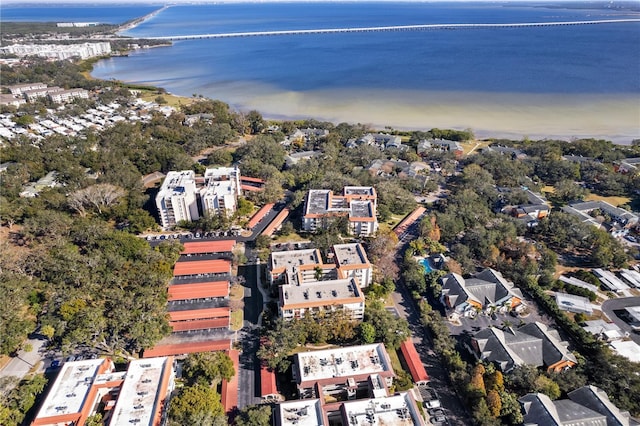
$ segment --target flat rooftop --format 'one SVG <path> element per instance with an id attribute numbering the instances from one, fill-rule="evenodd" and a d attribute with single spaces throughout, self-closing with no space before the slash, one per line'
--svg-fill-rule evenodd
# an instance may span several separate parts
<path id="1" fill-rule="evenodd" d="M 350 218 L 371 218 L 375 217 L 372 201 L 352 201 L 350 205 Z"/>
<path id="2" fill-rule="evenodd" d="M 94 359 L 92 360 L 87 360 L 64 363 L 61 370 L 42 405 L 36 419 L 80 413 L 87 397 L 92 384 L 95 378 L 100 374 L 112 369 L 112 365 L 110 361 L 105 359 Z"/>
<path id="3" fill-rule="evenodd" d="M 295 250 L 276 252 L 271 252 L 271 270 L 277 270 L 283 268 L 291 270 L 296 267 L 306 265 L 318 265 L 322 264 L 322 258 L 318 249 L 305 249 L 301 250 Z"/>
<path id="4" fill-rule="evenodd" d="M 307 197 L 306 210 L 306 214 L 322 214 L 326 213 L 329 209 L 329 201 L 332 195 L 332 191 L 328 190 L 310 190 Z"/>
<path id="5" fill-rule="evenodd" d="M 314 306 L 331 304 L 331 302 L 340 302 L 355 303 L 361 300 L 364 304 L 364 297 L 357 283 L 354 278 L 333 280 L 305 282 L 298 285 L 293 285 L 289 284 L 281 286 L 281 301 L 283 309 L 290 309 L 299 306 Z"/>
<path id="6" fill-rule="evenodd" d="M 349 186 L 345 186 L 343 192 L 344 190 L 344 195 L 355 195 L 368 196 L 372 196 L 372 197 L 376 195 L 375 189 L 372 187 L 365 187 Z"/>
<path id="7" fill-rule="evenodd" d="M 354 425 L 369 425 L 402 426 L 425 425 L 418 410 L 415 402 L 408 393 L 402 393 L 393 396 L 371 399 L 367 399 L 345 402 L 342 407 L 345 424 Z"/>
<path id="8" fill-rule="evenodd" d="M 335 255 L 335 259 L 339 267 L 351 265 L 370 265 L 365 251 L 361 244 L 357 243 L 351 243 L 349 244 L 338 244 L 333 246 L 333 251 Z"/>
<path id="9" fill-rule="evenodd" d="M 276 425 L 283 426 L 326 426 L 320 400 L 318 399 L 309 399 L 307 400 L 298 400 L 283 402 L 277 405 L 275 410 L 276 416 Z"/>
<path id="10" fill-rule="evenodd" d="M 122 385 L 110 424 L 117 425 L 133 424 L 138 425 L 153 426 L 156 413 L 161 409 L 160 404 L 167 394 L 169 383 L 173 375 L 172 366 L 173 358 L 168 357 L 134 360 L 130 362 L 125 380 Z"/>
<path id="11" fill-rule="evenodd" d="M 354 376 L 386 372 L 393 372 L 386 349 L 382 343 L 347 347 L 300 353 L 296 354 L 295 361 L 298 371 L 298 383 L 313 382 L 331 378 L 342 377 L 346 378 Z"/>

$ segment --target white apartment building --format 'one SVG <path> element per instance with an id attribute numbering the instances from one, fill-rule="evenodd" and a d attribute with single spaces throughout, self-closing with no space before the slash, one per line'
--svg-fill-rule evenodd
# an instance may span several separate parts
<path id="1" fill-rule="evenodd" d="M 43 83 L 22 83 L 24 84 L 19 84 L 8 86 L 7 87 L 11 93 L 11 94 L 16 95 L 21 95 L 28 90 L 43 89 L 47 87 L 47 85 Z"/>
<path id="2" fill-rule="evenodd" d="M 204 176 L 204 186 L 199 193 L 201 200 L 204 214 L 224 214 L 228 216 L 233 214 L 236 210 L 237 206 L 237 200 L 240 193 L 240 171 L 238 167 L 223 167 L 210 169 L 206 169 Z"/>
<path id="3" fill-rule="evenodd" d="M 361 321 L 364 317 L 365 301 L 364 295 L 354 278 L 336 280 L 304 282 L 297 285 L 286 284 L 279 287 L 279 314 L 283 319 L 288 320 L 302 318 L 307 313 L 314 315 L 324 312 L 330 312 L 342 310 L 350 314 L 353 320 Z"/>
<path id="4" fill-rule="evenodd" d="M 179 171 L 181 172 L 172 171 L 168 172 L 160 190 L 156 197 L 156 204 L 162 227 L 168 229 L 174 226 L 181 221 L 193 221 L 199 219 L 199 215 L 197 202 L 195 173 L 191 170 Z"/>
<path id="5" fill-rule="evenodd" d="M 326 229 L 336 217 L 348 217 L 350 232 L 354 235 L 361 237 L 371 236 L 378 230 L 378 224 L 376 215 L 377 195 L 374 187 L 362 187 L 348 186 L 343 188 L 343 195 L 339 196 L 334 195 L 332 191 L 314 189 L 310 190 L 305 201 L 303 221 L 303 230 L 310 232 L 316 232 L 322 229 Z"/>
<path id="6" fill-rule="evenodd" d="M 74 58 L 78 57 L 84 59 L 111 54 L 111 46 L 109 42 L 95 42 L 93 43 L 87 43 L 63 45 L 53 44 L 12 45 L 3 47 L 0 47 L 0 54 L 12 54 L 20 57 L 33 55 L 53 59 L 62 60 Z"/>
<path id="7" fill-rule="evenodd" d="M 358 243 L 351 243 L 349 244 L 337 244 L 333 246 L 334 259 L 338 273 L 338 277 L 345 279 L 348 278 L 355 278 L 361 288 L 368 287 L 373 281 L 373 268 L 362 245 Z"/>
<path id="8" fill-rule="evenodd" d="M 79 98 L 84 99 L 89 99 L 89 93 L 86 89 L 74 88 L 75 89 L 64 90 L 46 94 L 53 103 L 65 103 Z"/>

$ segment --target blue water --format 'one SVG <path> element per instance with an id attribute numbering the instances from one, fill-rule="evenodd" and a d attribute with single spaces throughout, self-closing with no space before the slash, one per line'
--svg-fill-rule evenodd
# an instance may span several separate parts
<path id="1" fill-rule="evenodd" d="M 68 4 L 54 4 L 42 5 L 42 4 L 27 6 L 19 4 L 1 5 L 0 10 L 0 21 L 7 21 L 52 22 L 97 22 L 109 24 L 119 24 L 147 14 L 161 7 L 160 5 L 141 4 L 133 5 L 117 4 L 109 6 L 99 5 L 74 5 Z"/>
<path id="2" fill-rule="evenodd" d="M 425 258 L 420 260 L 419 263 L 423 266 L 425 274 L 428 273 L 432 272 L 433 270 L 430 265 L 428 259 Z"/>
<path id="3" fill-rule="evenodd" d="M 396 126 L 400 128 L 469 127 L 482 135 L 567 137 L 600 136 L 627 141 L 640 136 L 640 22 L 556 27 L 469 29 L 366 33 L 318 34 L 177 41 L 172 47 L 143 50 L 97 63 L 93 73 L 94 77 L 163 86 L 170 92 L 186 96 L 198 94 L 223 100 L 242 110 L 257 109 L 269 118 L 312 118 Z M 280 30 L 456 23 L 551 22 L 629 18 L 640 18 L 640 14 L 614 10 L 548 8 L 520 3 L 417 3 L 351 2 L 347 3 L 253 3 L 172 6 L 125 34 L 137 37 Z"/>

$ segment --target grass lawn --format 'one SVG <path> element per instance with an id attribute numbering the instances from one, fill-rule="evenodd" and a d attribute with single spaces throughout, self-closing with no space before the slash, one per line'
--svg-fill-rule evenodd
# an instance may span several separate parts
<path id="1" fill-rule="evenodd" d="M 164 94 L 159 94 L 155 91 L 150 91 L 146 92 L 141 92 L 140 98 L 145 101 L 151 102 L 155 102 L 155 100 L 159 95 L 167 101 L 166 105 L 174 107 L 178 107 L 182 105 L 186 105 L 190 104 L 194 102 L 195 98 L 191 98 L 178 96 L 166 93 Z"/>
<path id="2" fill-rule="evenodd" d="M 624 204 L 628 204 L 631 200 L 631 199 L 627 197 L 615 196 L 605 197 L 590 193 L 585 199 L 587 201 L 604 201 L 617 207 Z"/>
<path id="3" fill-rule="evenodd" d="M 475 141 L 463 142 L 460 143 L 463 149 L 463 155 L 465 156 L 469 154 L 470 152 L 474 152 L 482 148 L 489 146 L 491 142 L 487 141 L 477 141 L 473 140 Z"/>
<path id="4" fill-rule="evenodd" d="M 230 289 L 230 299 L 233 300 L 242 300 L 244 296 L 244 287 L 240 285 L 236 284 L 237 285 L 232 285 Z"/>
<path id="5" fill-rule="evenodd" d="M 243 316 L 243 311 L 244 310 L 241 309 L 234 311 L 231 312 L 230 321 L 230 325 L 231 331 L 236 331 L 240 330 L 243 326 L 244 317 Z"/>
<path id="6" fill-rule="evenodd" d="M 273 243 L 295 242 L 305 241 L 309 241 L 309 238 L 304 237 L 294 232 L 291 233 L 287 235 L 279 235 L 274 241 L 273 239 Z"/>
<path id="7" fill-rule="evenodd" d="M 389 357 L 394 371 L 397 372 L 405 370 L 403 369 L 396 350 L 388 350 Z"/>

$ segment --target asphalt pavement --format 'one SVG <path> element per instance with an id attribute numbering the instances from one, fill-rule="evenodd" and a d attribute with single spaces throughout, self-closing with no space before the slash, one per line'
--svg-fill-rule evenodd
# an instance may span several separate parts
<path id="1" fill-rule="evenodd" d="M 42 337 L 33 337 L 35 338 L 30 338 L 24 343 L 32 346 L 32 350 L 28 352 L 21 350 L 10 360 L 0 372 L 0 378 L 12 376 L 21 379 L 27 375 L 32 368 L 37 367 L 37 372 L 43 372 L 44 370 L 43 356 L 46 346 L 46 339 Z"/>
<path id="2" fill-rule="evenodd" d="M 640 334 L 634 332 L 630 325 L 618 316 L 615 311 L 623 310 L 628 307 L 636 306 L 640 306 L 640 297 L 628 297 L 626 298 L 619 298 L 606 300 L 602 305 L 602 312 L 619 327 L 624 331 L 628 332 L 630 337 L 635 343 L 640 344 Z"/>

